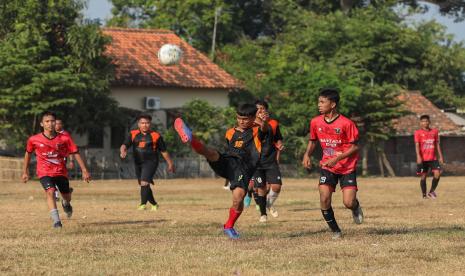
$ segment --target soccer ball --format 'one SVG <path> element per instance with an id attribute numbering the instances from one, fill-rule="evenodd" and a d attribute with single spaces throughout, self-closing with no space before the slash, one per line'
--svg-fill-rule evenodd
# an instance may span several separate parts
<path id="1" fill-rule="evenodd" d="M 167 66 L 178 64 L 182 58 L 183 52 L 179 46 L 178 45 L 170 44 L 165 44 L 159 49 L 158 54 L 158 58 L 160 63 Z"/>

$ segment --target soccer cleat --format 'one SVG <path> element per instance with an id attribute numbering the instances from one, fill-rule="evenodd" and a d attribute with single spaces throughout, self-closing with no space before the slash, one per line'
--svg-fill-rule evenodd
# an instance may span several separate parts
<path id="1" fill-rule="evenodd" d="M 430 192 L 429 194 L 428 192 L 428 197 L 432 199 L 436 199 L 437 198 L 437 194 L 434 192 Z"/>
<path id="2" fill-rule="evenodd" d="M 247 209 L 250 205 L 251 203 L 251 198 L 247 193 L 246 196 L 244 198 L 244 205 Z"/>
<path id="3" fill-rule="evenodd" d="M 63 209 L 66 214 L 68 219 L 72 217 L 73 211 L 73 209 L 70 203 L 68 202 L 69 203 L 65 205 L 63 199 L 62 201 L 62 205 Z"/>
<path id="4" fill-rule="evenodd" d="M 230 182 L 228 181 L 223 187 L 223 189 L 228 190 L 230 190 Z"/>
<path id="5" fill-rule="evenodd" d="M 177 118 L 174 123 L 174 127 L 180 138 L 183 143 L 187 143 L 192 141 L 192 132 L 187 126 L 181 118 Z"/>
<path id="6" fill-rule="evenodd" d="M 262 215 L 261 217 L 260 215 L 259 222 L 263 223 L 267 222 L 267 215 Z"/>
<path id="7" fill-rule="evenodd" d="M 137 210 L 141 211 L 146 210 L 146 205 L 144 204 L 140 204 L 137 209 Z"/>
<path id="8" fill-rule="evenodd" d="M 152 211 L 158 211 L 159 207 L 159 206 L 157 203 L 156 205 L 152 205 L 151 210 Z"/>
<path id="9" fill-rule="evenodd" d="M 342 232 L 338 231 L 339 232 L 333 232 L 332 240 L 333 238 L 333 240 L 337 240 L 341 238 L 342 238 Z"/>
<path id="10" fill-rule="evenodd" d="M 354 223 L 358 224 L 362 224 L 364 218 L 362 209 L 360 205 L 361 204 L 359 204 L 357 209 L 352 211 L 352 215 L 353 217 Z"/>
<path id="11" fill-rule="evenodd" d="M 425 195 L 422 196 L 423 199 L 427 199 L 427 196 Z"/>
<path id="12" fill-rule="evenodd" d="M 279 215 L 277 210 L 272 206 L 269 208 L 268 207 L 268 212 L 275 218 L 277 218 Z"/>
<path id="13" fill-rule="evenodd" d="M 234 240 L 239 239 L 240 235 L 238 234 L 234 228 L 225 228 L 224 230 L 224 234 L 226 234 L 229 238 Z"/>
<path id="14" fill-rule="evenodd" d="M 53 228 L 56 228 L 61 229 L 62 228 L 62 224 L 61 221 L 57 221 L 59 222 L 55 222 L 53 225 Z"/>

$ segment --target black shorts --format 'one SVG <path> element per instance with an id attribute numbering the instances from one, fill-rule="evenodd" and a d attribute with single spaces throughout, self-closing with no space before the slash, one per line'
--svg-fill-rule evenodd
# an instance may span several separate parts
<path id="1" fill-rule="evenodd" d="M 321 169 L 320 174 L 319 185 L 327 185 L 331 187 L 332 191 L 333 192 L 334 192 L 339 181 L 342 190 L 345 189 L 351 189 L 358 190 L 357 185 L 356 176 L 356 172 L 354 171 L 348 174 L 336 174 L 327 170 Z"/>
<path id="2" fill-rule="evenodd" d="M 265 187 L 266 184 L 277 184 L 282 185 L 281 173 L 278 165 L 265 169 L 257 169 L 254 174 L 253 176 L 254 182 L 254 188 L 260 188 Z"/>
<path id="3" fill-rule="evenodd" d="M 430 161 L 425 161 L 420 164 L 417 164 L 417 175 L 421 175 L 426 174 L 431 170 L 432 171 L 441 171 L 442 168 L 441 167 L 438 161 L 439 160 L 434 160 Z"/>
<path id="4" fill-rule="evenodd" d="M 44 190 L 53 189 L 58 189 L 63 194 L 70 193 L 69 181 L 67 177 L 63 176 L 49 177 L 51 176 L 45 176 L 40 178 L 40 183 L 41 183 Z"/>
<path id="5" fill-rule="evenodd" d="M 148 161 L 144 161 L 146 162 L 139 163 L 135 163 L 135 172 L 140 185 L 141 180 L 142 181 L 147 182 L 153 184 L 155 184 L 154 183 L 153 179 L 156 173 L 158 166 L 158 162 Z"/>
<path id="6" fill-rule="evenodd" d="M 238 187 L 244 189 L 246 192 L 248 189 L 248 184 L 254 172 L 249 169 L 245 168 L 242 161 L 238 158 L 231 156 L 220 154 L 220 159 L 214 162 L 209 162 L 210 166 L 216 174 L 230 181 L 230 189 L 233 190 Z"/>

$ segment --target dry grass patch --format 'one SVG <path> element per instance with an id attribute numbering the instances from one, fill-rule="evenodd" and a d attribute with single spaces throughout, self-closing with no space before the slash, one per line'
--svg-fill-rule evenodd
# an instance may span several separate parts
<path id="1" fill-rule="evenodd" d="M 442 177 L 439 187 L 437 200 L 423 200 L 420 195 L 418 178 L 360 178 L 360 200 L 367 219 L 363 225 L 353 225 L 350 211 L 343 208 L 340 192 L 336 192 L 333 201 L 336 217 L 345 235 L 342 240 L 333 241 L 321 216 L 315 179 L 285 179 L 282 194 L 277 202 L 280 218 L 270 218 L 268 223 L 260 224 L 254 206 L 246 210 L 236 226 L 243 238 L 238 241 L 229 241 L 222 233 L 221 227 L 225 220 L 230 203 L 230 193 L 222 189 L 223 179 L 185 179 L 156 181 L 155 195 L 161 207 L 158 212 L 137 211 L 139 192 L 135 181 L 95 181 L 90 184 L 75 181 L 71 183 L 75 190 L 73 204 L 75 212 L 71 220 L 64 219 L 64 227 L 59 231 L 52 229 L 43 193 L 38 182 L 24 183 L 3 183 L 0 192 L 0 274 L 123 274 L 160 275 L 172 274 L 185 275 L 266 275 L 355 274 L 462 274 L 465 269 L 465 217 L 463 189 L 465 177 Z"/>

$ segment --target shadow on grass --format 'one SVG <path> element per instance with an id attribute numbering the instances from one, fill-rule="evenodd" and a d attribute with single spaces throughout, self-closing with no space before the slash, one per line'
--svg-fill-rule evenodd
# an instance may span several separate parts
<path id="1" fill-rule="evenodd" d="M 295 209 L 290 209 L 287 211 L 292 212 L 297 212 L 312 211 L 319 211 L 322 209 L 318 208 L 293 208 Z"/>
<path id="2" fill-rule="evenodd" d="M 98 226 L 117 225 L 151 225 L 157 223 L 162 223 L 167 221 L 169 220 L 164 219 L 161 219 L 157 220 L 146 220 L 126 221 L 106 221 L 98 222 L 84 223 L 81 225 L 94 226 Z"/>
<path id="3" fill-rule="evenodd" d="M 368 234 L 381 235 L 400 235 L 420 233 L 439 234 L 464 233 L 465 228 L 460 226 L 451 226 L 449 227 L 436 227 L 430 228 L 424 227 L 402 228 L 376 228 L 368 229 Z"/>
<path id="4" fill-rule="evenodd" d="M 329 230 L 325 229 L 319 229 L 321 230 L 313 231 L 308 231 L 310 230 L 304 231 L 294 232 L 284 233 L 280 235 L 280 237 L 285 238 L 292 238 L 305 237 L 317 235 L 323 233 L 328 233 Z"/>

